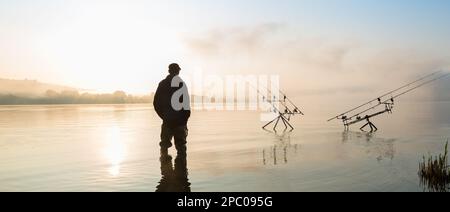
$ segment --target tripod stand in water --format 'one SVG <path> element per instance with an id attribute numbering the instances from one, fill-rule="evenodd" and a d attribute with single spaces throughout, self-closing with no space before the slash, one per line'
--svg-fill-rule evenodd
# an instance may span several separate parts
<path id="1" fill-rule="evenodd" d="M 262 101 L 270 106 L 270 112 L 274 113 L 275 118 L 262 127 L 264 130 L 268 130 L 266 128 L 274 123 L 273 130 L 275 132 L 277 132 L 277 128 L 280 122 L 284 124 L 284 132 L 290 130 L 288 131 L 293 131 L 294 129 L 290 122 L 292 117 L 299 115 L 304 115 L 304 113 L 300 110 L 298 106 L 296 106 L 290 98 L 288 98 L 286 94 L 280 90 L 278 90 L 278 95 L 275 95 L 271 98 L 269 98 L 263 93 L 257 88 L 255 88 L 260 96 L 262 97 Z M 273 94 L 277 93 L 267 88 L 266 89 L 267 93 Z M 277 96 L 281 96 L 283 98 L 278 98 Z"/>

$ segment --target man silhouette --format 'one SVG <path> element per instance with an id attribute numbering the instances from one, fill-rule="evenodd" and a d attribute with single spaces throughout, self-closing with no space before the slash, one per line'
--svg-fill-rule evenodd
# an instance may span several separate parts
<path id="1" fill-rule="evenodd" d="M 154 97 L 154 109 L 163 121 L 161 132 L 161 139 L 160 146 L 162 152 L 166 152 L 172 145 L 171 139 L 174 138 L 175 144 L 178 154 L 186 154 L 186 148 L 188 132 L 187 124 L 191 113 L 190 108 L 190 100 L 188 91 L 186 86 L 179 76 L 181 69 L 178 64 L 173 63 L 169 67 L 169 74 L 165 79 L 160 82 Z"/>

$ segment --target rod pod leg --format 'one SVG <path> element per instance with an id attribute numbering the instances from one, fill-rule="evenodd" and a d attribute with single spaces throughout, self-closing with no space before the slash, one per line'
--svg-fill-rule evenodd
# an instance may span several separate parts
<path id="1" fill-rule="evenodd" d="M 372 128 L 376 129 L 373 131 L 378 131 L 378 128 L 371 122 L 370 121 L 371 128 Z"/>
<path id="2" fill-rule="evenodd" d="M 278 117 L 274 119 L 265 125 L 263 126 L 263 130 L 264 129 L 268 126 L 274 122 L 278 119 Z"/>
<path id="3" fill-rule="evenodd" d="M 364 131 L 364 128 L 368 126 L 370 124 L 368 123 L 366 124 L 359 129 L 362 131 Z"/>
<path id="4" fill-rule="evenodd" d="M 276 133 L 276 129 L 277 127 L 281 117 L 278 117 L 273 129 Z"/>
<path id="5" fill-rule="evenodd" d="M 288 122 L 290 121 L 285 120 L 285 119 L 283 116 L 282 118 L 285 122 L 291 129 L 292 132 L 294 129 L 294 127 Z"/>
<path id="6" fill-rule="evenodd" d="M 287 122 L 283 117 L 282 120 L 282 121 L 285 127 L 284 131 L 286 131 L 288 129 Z"/>

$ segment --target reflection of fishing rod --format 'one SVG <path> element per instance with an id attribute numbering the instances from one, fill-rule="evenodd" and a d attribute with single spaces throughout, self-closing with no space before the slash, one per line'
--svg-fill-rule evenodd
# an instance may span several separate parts
<path id="1" fill-rule="evenodd" d="M 417 80 L 407 84 L 401 87 L 382 95 L 382 96 L 379 97 L 372 100 L 357 107 L 341 114 L 328 120 L 328 122 L 333 120 L 338 119 L 343 116 L 344 116 L 349 113 L 359 109 L 372 103 L 377 101 L 380 102 L 382 98 L 383 98 L 408 87 L 433 76 L 438 74 L 442 72 L 443 71 L 438 71 L 431 74 L 425 76 Z M 381 104 L 377 105 L 378 106 Z"/>

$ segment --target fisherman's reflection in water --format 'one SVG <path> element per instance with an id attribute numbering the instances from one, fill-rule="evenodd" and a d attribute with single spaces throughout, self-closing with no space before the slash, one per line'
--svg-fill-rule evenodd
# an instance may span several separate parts
<path id="1" fill-rule="evenodd" d="M 172 161 L 172 157 L 167 150 L 161 150 L 161 156 L 160 160 L 161 164 L 161 172 L 162 178 L 157 187 L 155 192 L 191 192 L 191 185 L 189 182 L 188 176 L 187 161 L 187 156 L 186 151 L 183 152 L 179 152 L 175 160 L 174 167 Z"/>

